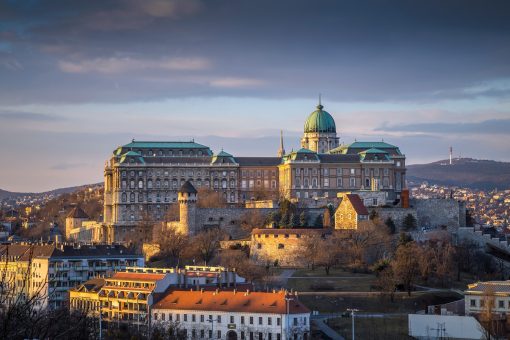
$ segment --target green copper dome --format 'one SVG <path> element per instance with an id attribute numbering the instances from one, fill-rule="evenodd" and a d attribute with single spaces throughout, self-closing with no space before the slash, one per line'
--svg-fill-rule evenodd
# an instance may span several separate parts
<path id="1" fill-rule="evenodd" d="M 336 133 L 336 125 L 334 120 L 332 116 L 327 112 L 323 110 L 323 105 L 319 104 L 316 110 L 311 113 L 307 119 L 304 126 L 304 132 L 307 133 L 321 132 L 332 133 Z"/>

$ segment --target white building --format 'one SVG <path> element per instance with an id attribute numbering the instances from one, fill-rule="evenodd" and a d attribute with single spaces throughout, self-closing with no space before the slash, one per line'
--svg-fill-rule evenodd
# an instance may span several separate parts
<path id="1" fill-rule="evenodd" d="M 297 295 L 291 295 L 284 291 L 274 292 L 207 291 L 201 290 L 189 291 L 177 290 L 169 293 L 158 302 L 154 304 L 151 312 L 153 327 L 167 327 L 172 325 L 186 333 L 188 339 L 265 340 L 281 340 L 286 339 L 303 340 L 310 339 L 310 310 L 299 301 Z"/>
<path id="2" fill-rule="evenodd" d="M 479 282 L 468 285 L 468 289 L 464 292 L 465 296 L 465 311 L 466 315 L 475 315 L 489 310 L 494 314 L 505 316 L 510 313 L 510 280 L 508 281 L 495 281 Z"/>
<path id="3" fill-rule="evenodd" d="M 409 314 L 408 318 L 409 326 L 409 336 L 410 336 L 416 339 L 428 340 L 439 339 L 460 339 L 464 340 L 471 339 L 485 339 L 483 328 L 474 317 L 468 316 L 445 315 L 423 314 Z"/>

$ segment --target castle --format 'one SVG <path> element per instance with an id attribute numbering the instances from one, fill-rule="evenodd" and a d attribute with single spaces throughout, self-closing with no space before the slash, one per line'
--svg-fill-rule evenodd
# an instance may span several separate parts
<path id="1" fill-rule="evenodd" d="M 205 188 L 219 192 L 228 204 L 235 206 L 248 202 L 262 192 L 268 197 L 283 197 L 305 203 L 324 199 L 335 198 L 339 192 L 364 191 L 383 192 L 387 201 L 398 200 L 405 185 L 405 157 L 396 146 L 383 142 L 358 142 L 340 145 L 334 119 L 319 102 L 316 110 L 311 113 L 305 122 L 300 150 L 286 153 L 282 141 L 276 157 L 236 157 L 223 150 L 215 154 L 209 147 L 190 141 L 179 142 L 133 141 L 115 149 L 104 170 L 104 223 L 108 229 L 106 233 L 109 240 L 119 240 L 142 220 L 162 221 L 171 204 L 179 201 L 178 189 L 189 180 L 196 189 Z"/>

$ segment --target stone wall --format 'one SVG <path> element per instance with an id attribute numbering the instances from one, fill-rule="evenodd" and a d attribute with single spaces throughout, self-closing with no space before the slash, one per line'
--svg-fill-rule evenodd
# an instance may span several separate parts
<path id="1" fill-rule="evenodd" d="M 419 225 L 425 227 L 435 227 L 445 225 L 448 227 L 453 228 L 465 227 L 466 220 L 465 207 L 465 203 L 454 199 L 434 198 L 429 199 L 411 199 L 410 202 L 411 206 L 417 211 Z"/>
<path id="2" fill-rule="evenodd" d="M 465 227 L 465 221 L 466 217 L 465 208 L 465 203 L 452 199 L 412 199 L 410 202 L 410 208 L 403 208 L 399 207 L 389 208 L 371 208 L 370 211 L 376 211 L 380 219 L 384 222 L 388 217 L 392 218 L 398 229 L 402 226 L 404 218 L 409 214 L 413 215 L 416 218 L 418 227 L 430 227 L 434 228 L 444 225 L 450 228 L 454 228 Z"/>
<path id="3" fill-rule="evenodd" d="M 261 265 L 274 265 L 276 262 L 279 266 L 290 267 L 302 267 L 306 265 L 307 261 L 303 254 L 303 247 L 310 238 L 325 235 L 331 232 L 327 229 L 267 229 L 258 233 L 255 229 L 252 234 L 250 248 L 250 257 L 256 262 Z"/>
<path id="4" fill-rule="evenodd" d="M 418 215 L 416 209 L 412 208 L 404 208 L 397 207 L 393 208 L 369 208 L 369 212 L 376 211 L 379 218 L 384 223 L 389 217 L 393 220 L 397 229 L 397 230 L 402 228 L 403 222 L 406 216 L 410 214 L 418 220 Z M 418 225 L 419 227 L 419 222 Z"/>

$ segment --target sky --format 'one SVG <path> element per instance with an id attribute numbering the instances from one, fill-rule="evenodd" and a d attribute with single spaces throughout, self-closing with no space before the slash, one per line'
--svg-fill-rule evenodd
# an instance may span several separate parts
<path id="1" fill-rule="evenodd" d="M 455 156 L 510 161 L 510 1 L 457 0 L 393 1 L 209 0 L 84 0 L 20 1 L 0 0 L 0 189 L 33 192 L 102 181 L 104 163 L 117 146 L 136 140 L 193 140 L 211 147 L 215 153 L 222 149 L 238 156 L 275 156 L 278 149 L 279 134 L 282 129 L 287 151 L 298 148 L 306 117 L 316 108 L 319 92 L 326 110 L 334 117 L 341 142 L 348 143 L 358 140 L 385 141 L 399 146 L 410 164 L 446 159 L 451 145 Z"/>

